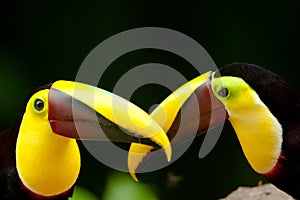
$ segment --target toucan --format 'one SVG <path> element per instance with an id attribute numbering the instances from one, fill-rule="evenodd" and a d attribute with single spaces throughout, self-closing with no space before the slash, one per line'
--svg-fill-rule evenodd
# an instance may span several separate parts
<path id="1" fill-rule="evenodd" d="M 219 70 L 214 72 L 210 71 L 196 78 L 182 86 L 175 91 L 162 102 L 151 115 L 161 126 L 171 140 L 175 136 L 179 126 L 183 127 L 178 140 L 175 142 L 171 141 L 172 145 L 191 137 L 191 131 L 189 127 L 196 125 L 198 127 L 197 132 L 199 134 L 218 126 L 228 119 L 236 134 L 243 152 L 246 158 L 253 170 L 260 174 L 280 189 L 286 192 L 295 198 L 300 200 L 300 105 L 299 98 L 295 91 L 278 75 L 264 68 L 257 65 L 244 63 L 234 63 L 223 66 Z M 135 174 L 148 153 L 156 148 L 143 144 L 133 143 L 130 148 L 132 152 L 137 152 L 128 156 L 129 170 L 133 177 L 138 180 Z M 186 113 L 185 118 L 179 117 Z M 197 113 L 193 110 L 199 110 Z"/>
<path id="2" fill-rule="evenodd" d="M 162 147 L 165 152 L 168 159 L 171 157 L 171 148 L 169 144 L 169 139 L 159 125 L 145 112 L 133 104 L 124 99 L 105 90 L 82 83 L 60 80 L 39 88 L 29 99 L 17 122 L 12 127 L 5 130 L 0 133 L 0 199 L 18 200 L 33 199 L 37 200 L 41 199 L 62 200 L 72 196 L 72 191 L 80 170 L 81 161 L 79 149 L 77 145 L 77 139 L 84 140 L 101 140 L 117 142 L 144 142 L 147 144 Z"/>

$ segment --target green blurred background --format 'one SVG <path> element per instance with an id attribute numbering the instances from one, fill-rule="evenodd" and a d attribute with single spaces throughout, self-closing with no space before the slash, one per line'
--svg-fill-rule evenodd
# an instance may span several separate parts
<path id="1" fill-rule="evenodd" d="M 0 76 L 1 106 L 0 131 L 12 125 L 28 96 L 38 86 L 60 79 L 74 80 L 78 69 L 86 56 L 94 47 L 107 38 L 122 31 L 138 27 L 151 26 L 165 27 L 179 31 L 193 38 L 205 48 L 218 66 L 238 61 L 258 64 L 279 74 L 285 79 L 299 92 L 298 64 L 299 54 L 299 23 L 299 1 L 288 1 L 277 3 L 273 1 L 262 1 L 258 2 L 250 1 L 192 1 L 91 1 L 50 1 L 46 2 L 30 1 L 9 1 L 1 3 L 0 14 Z M 263 179 L 253 172 L 244 158 L 231 126 L 227 124 L 216 146 L 210 154 L 204 159 L 198 159 L 198 152 L 203 138 L 197 138 L 187 152 L 177 161 L 163 170 L 140 175 L 141 184 L 134 183 L 126 173 L 117 172 L 98 162 L 81 147 L 82 157 L 82 169 L 77 185 L 84 188 L 77 188 L 76 199 L 134 199 L 133 195 L 138 199 L 215 199 L 223 197 L 240 185 L 257 185 L 258 181 Z M 98 86 L 111 90 L 122 74 L 134 66 L 149 62 L 156 62 L 165 64 L 173 67 L 190 79 L 197 75 L 185 61 L 170 53 L 156 50 L 144 50 L 130 53 L 123 56 L 114 62 Z M 153 103 L 158 103 L 171 91 L 155 86 L 144 86 L 137 91 L 130 100 L 147 110 Z M 97 197 L 79 197 L 86 189 Z"/>

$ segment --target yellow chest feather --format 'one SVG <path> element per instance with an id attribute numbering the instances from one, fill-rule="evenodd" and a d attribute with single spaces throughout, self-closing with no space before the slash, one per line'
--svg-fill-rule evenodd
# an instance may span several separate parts
<path id="1" fill-rule="evenodd" d="M 256 102 L 253 106 L 239 111 L 238 113 L 229 113 L 229 119 L 236 133 L 244 153 L 248 161 L 254 170 L 259 173 L 263 174 L 268 172 L 273 169 L 276 164 L 281 152 L 282 136 L 282 128 L 280 124 L 276 118 L 272 114 L 266 106 L 261 102 Z"/>
<path id="2" fill-rule="evenodd" d="M 71 188 L 78 176 L 80 168 L 80 155 L 76 140 L 58 136 L 52 133 L 49 123 L 45 120 L 33 126 L 28 125 L 36 121 L 28 119 L 25 114 L 21 125 L 17 142 L 16 153 L 16 163 L 19 176 L 25 186 L 32 191 L 43 196 L 53 196 L 64 192 Z"/>

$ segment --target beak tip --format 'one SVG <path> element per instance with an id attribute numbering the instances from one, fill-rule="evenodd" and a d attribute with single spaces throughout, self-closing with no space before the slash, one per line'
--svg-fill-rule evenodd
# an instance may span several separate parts
<path id="1" fill-rule="evenodd" d="M 136 175 L 136 173 L 130 173 L 131 177 L 133 178 L 135 182 L 139 182 L 138 179 Z"/>
<path id="2" fill-rule="evenodd" d="M 167 159 L 168 162 L 170 162 L 172 157 L 172 151 L 170 143 L 169 145 L 165 146 L 164 149 Z"/>

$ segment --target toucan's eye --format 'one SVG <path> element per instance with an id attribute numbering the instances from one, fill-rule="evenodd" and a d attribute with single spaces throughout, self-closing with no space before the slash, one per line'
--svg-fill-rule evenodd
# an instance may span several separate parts
<path id="1" fill-rule="evenodd" d="M 229 95 L 229 90 L 226 88 L 222 88 L 218 91 L 218 95 L 225 98 L 226 97 Z"/>
<path id="2" fill-rule="evenodd" d="M 39 112 L 43 110 L 44 108 L 44 101 L 40 99 L 35 99 L 34 104 L 34 109 Z"/>

